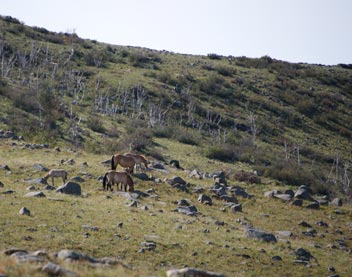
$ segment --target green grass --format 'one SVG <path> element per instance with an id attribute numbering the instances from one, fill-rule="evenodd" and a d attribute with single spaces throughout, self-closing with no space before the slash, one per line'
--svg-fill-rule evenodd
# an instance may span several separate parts
<path id="1" fill-rule="evenodd" d="M 81 151 L 73 152 L 64 149 L 58 153 L 54 149 L 28 150 L 10 146 L 11 141 L 2 140 L 0 145 L 2 154 L 0 164 L 7 164 L 12 170 L 12 174 L 1 171 L 1 180 L 6 186 L 0 190 L 11 189 L 17 191 L 11 195 L 1 195 L 1 237 L 0 250 L 14 247 L 33 251 L 41 249 L 54 253 L 62 249 L 72 249 L 98 258 L 119 256 L 122 262 L 132 268 L 132 271 L 115 268 L 98 268 L 89 273 L 90 276 L 114 276 L 119 269 L 127 275 L 163 275 L 168 269 L 186 266 L 195 267 L 224 273 L 228 276 L 251 276 L 266 275 L 279 276 L 326 275 L 328 266 L 333 265 L 339 274 L 346 275 L 352 271 L 348 251 L 328 248 L 337 239 L 345 236 L 349 231 L 347 224 L 351 219 L 352 211 L 350 205 L 341 208 L 348 213 L 343 216 L 333 214 L 335 207 L 322 207 L 318 212 L 291 206 L 280 201 L 263 197 L 264 191 L 272 189 L 285 189 L 269 184 L 250 185 L 229 180 L 230 185 L 239 184 L 256 197 L 249 200 L 238 198 L 243 206 L 243 212 L 234 214 L 229 211 L 220 211 L 224 203 L 215 199 L 213 206 L 204 206 L 197 202 L 198 195 L 176 191 L 164 183 L 143 182 L 135 178 L 137 190 L 145 191 L 152 187 L 160 197 L 157 201 L 146 198 L 140 199 L 137 208 L 128 207 L 128 199 L 100 190 L 102 184 L 95 179 L 108 169 L 99 162 L 109 158 L 105 155 L 94 155 Z M 44 174 L 31 169 L 34 163 L 40 163 L 48 167 L 63 167 L 69 171 L 69 176 L 80 175 L 80 172 L 88 172 L 94 176 L 82 183 L 83 197 L 75 197 L 45 191 L 46 197 L 38 199 L 24 198 L 28 185 L 23 179 L 40 177 Z M 173 158 L 179 159 L 182 166 L 190 170 L 196 165 L 199 170 L 212 172 L 221 169 L 233 170 L 246 169 L 240 164 L 225 164 L 204 159 L 196 150 L 194 146 L 184 145 L 163 139 L 157 139 L 160 147 Z M 244 238 L 244 228 L 237 220 L 250 222 L 253 226 L 275 234 L 275 231 L 290 230 L 295 235 L 291 238 L 279 240 L 275 245 Z M 293 251 L 301 246 L 309 250 L 318 261 L 308 268 L 293 264 L 294 257 Z M 186 198 L 198 207 L 200 215 L 196 217 L 189 217 L 172 211 L 176 208 L 174 201 Z M 31 267 L 15 264 L 8 258 L 2 256 L 0 264 L 4 266 L 9 276 L 36 272 L 35 266 Z M 188 178 L 187 173 L 180 171 L 172 170 L 169 174 L 153 171 L 148 173 L 163 179 L 175 175 L 184 178 L 194 186 L 211 187 L 212 180 L 195 180 Z M 313 238 L 301 235 L 305 228 L 297 225 L 302 220 L 309 222 L 319 233 Z M 149 240 L 155 241 L 157 246 L 155 251 L 137 252 L 141 247 L 140 243 Z M 88 272 L 86 266 L 81 263 L 62 266 L 74 269 L 84 275 Z M 18 210 L 25 205 L 31 212 L 31 217 L 18 215 Z M 72 166 L 60 166 L 60 160 L 72 158 L 77 162 Z M 330 225 L 328 229 L 314 225 L 321 219 Z M 284 261 L 278 262 L 270 260 L 273 255 L 280 255 Z M 90 231 L 84 226 L 99 227 L 98 231 Z M 219 226 L 214 223 L 218 220 L 225 222 L 225 226 Z M 83 162 L 89 163 L 87 168 L 80 167 Z M 344 235 L 336 235 L 337 228 L 342 231 Z M 315 243 L 321 244 L 323 248 L 314 248 Z M 50 197 L 63 199 L 54 202 Z M 116 226 L 123 221 L 122 229 Z M 346 240 L 348 247 L 352 247 L 350 241 Z M 140 209 L 147 205 L 148 211 Z M 60 180 L 56 180 L 56 185 L 60 185 Z M 245 253 L 251 258 L 244 258 Z M 338 258 L 331 260 L 331 255 Z M 25 240 L 29 235 L 31 240 Z"/>

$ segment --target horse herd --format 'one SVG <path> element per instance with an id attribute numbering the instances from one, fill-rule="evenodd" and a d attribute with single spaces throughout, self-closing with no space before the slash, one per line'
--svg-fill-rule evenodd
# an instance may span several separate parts
<path id="1" fill-rule="evenodd" d="M 129 153 L 124 154 L 116 154 L 112 156 L 111 161 L 111 169 L 106 172 L 103 178 L 103 190 L 109 190 L 113 191 L 114 184 L 116 184 L 118 189 L 118 184 L 120 184 L 120 189 L 121 191 L 124 185 L 124 191 L 127 191 L 127 185 L 130 192 L 134 192 L 134 183 L 131 174 L 133 174 L 134 168 L 138 166 L 142 169 L 142 163 L 147 170 L 148 166 L 148 162 L 146 158 L 142 155 Z M 43 177 L 46 181 L 50 176 L 54 187 L 54 177 L 61 177 L 64 184 L 68 175 L 66 171 L 62 169 L 52 169 Z M 118 165 L 126 169 L 125 171 L 117 172 L 116 169 Z"/>

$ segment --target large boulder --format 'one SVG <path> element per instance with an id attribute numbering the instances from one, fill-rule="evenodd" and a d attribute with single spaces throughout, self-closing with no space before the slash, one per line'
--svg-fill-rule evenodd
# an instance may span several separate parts
<path id="1" fill-rule="evenodd" d="M 81 186 L 79 184 L 72 182 L 67 182 L 66 184 L 61 186 L 56 189 L 56 192 L 65 193 L 63 194 L 77 195 L 81 195 Z"/>
<path id="2" fill-rule="evenodd" d="M 314 201 L 314 200 L 311 195 L 310 192 L 310 188 L 306 186 L 300 186 L 298 190 L 295 193 L 294 197 L 298 199 L 306 200 L 310 201 Z"/>

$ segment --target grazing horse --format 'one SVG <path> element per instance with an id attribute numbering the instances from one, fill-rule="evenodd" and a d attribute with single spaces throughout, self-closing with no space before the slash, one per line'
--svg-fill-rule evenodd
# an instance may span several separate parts
<path id="1" fill-rule="evenodd" d="M 104 191 L 109 189 L 109 187 L 111 191 L 113 191 L 113 187 L 116 182 L 117 188 L 119 183 L 121 184 L 120 187 L 122 191 L 122 185 L 124 185 L 124 190 L 127 191 L 127 184 L 129 187 L 129 192 L 133 192 L 134 190 L 134 183 L 131 177 L 128 173 L 124 172 L 117 172 L 114 170 L 108 170 L 104 176 L 103 181 L 103 189 Z"/>
<path id="2" fill-rule="evenodd" d="M 147 168 L 148 170 L 148 162 L 146 158 L 142 155 L 129 153 L 125 153 L 124 156 L 132 157 L 134 160 L 136 165 L 136 169 L 137 169 L 137 165 L 139 165 L 140 169 L 141 167 L 142 169 L 141 164 L 144 164 L 146 170 Z"/>
<path id="3" fill-rule="evenodd" d="M 111 168 L 112 170 L 116 170 L 117 165 L 119 165 L 127 169 L 127 172 L 132 175 L 135 164 L 135 163 L 134 159 L 132 157 L 126 156 L 120 154 L 116 154 L 112 156 L 111 163 Z"/>
<path id="4" fill-rule="evenodd" d="M 42 178 L 46 180 L 50 177 L 52 178 L 52 184 L 54 187 L 54 177 L 61 177 L 63 181 L 63 185 L 64 184 L 66 180 L 68 175 L 66 171 L 62 169 L 52 169 Z"/>

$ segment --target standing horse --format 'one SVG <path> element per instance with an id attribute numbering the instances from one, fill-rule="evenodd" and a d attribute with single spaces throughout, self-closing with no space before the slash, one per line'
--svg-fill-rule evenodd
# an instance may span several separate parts
<path id="1" fill-rule="evenodd" d="M 54 177 L 61 177 L 63 181 L 63 185 L 64 184 L 66 180 L 68 175 L 66 171 L 61 169 L 52 169 L 42 178 L 46 180 L 50 177 L 52 178 L 52 184 L 54 187 Z"/>
<path id="2" fill-rule="evenodd" d="M 146 170 L 147 168 L 148 170 L 148 162 L 146 158 L 142 155 L 129 153 L 125 153 L 124 156 L 132 157 L 134 159 L 136 166 L 136 170 L 138 164 L 140 169 L 141 167 L 142 169 L 141 164 L 144 164 Z"/>
<path id="3" fill-rule="evenodd" d="M 133 173 L 134 165 L 135 167 L 135 162 L 133 158 L 128 156 L 125 156 L 120 154 L 116 154 L 112 156 L 111 163 L 111 168 L 112 170 L 116 170 L 117 165 L 119 165 L 127 169 L 127 172 L 131 174 Z"/>
<path id="4" fill-rule="evenodd" d="M 104 191 L 109 189 L 109 187 L 112 192 L 115 182 L 118 190 L 118 185 L 120 182 L 120 190 L 122 190 L 122 185 L 124 185 L 124 190 L 127 191 L 127 184 L 129 187 L 129 191 L 132 192 L 134 191 L 134 183 L 131 177 L 128 173 L 124 172 L 117 172 L 114 170 L 110 170 L 104 175 L 103 182 L 103 189 Z"/>

